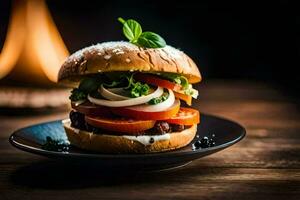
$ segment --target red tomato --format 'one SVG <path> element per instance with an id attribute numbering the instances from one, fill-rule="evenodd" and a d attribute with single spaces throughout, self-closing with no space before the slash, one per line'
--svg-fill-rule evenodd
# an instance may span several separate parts
<path id="1" fill-rule="evenodd" d="M 186 102 L 187 104 L 187 105 L 191 106 L 192 102 L 192 97 L 189 95 L 184 94 L 176 92 L 174 92 L 175 97 Z"/>
<path id="2" fill-rule="evenodd" d="M 71 102 L 71 107 L 77 111 L 83 114 L 93 116 L 111 116 L 112 114 L 109 108 L 104 106 L 99 106 L 92 103 L 88 101 L 85 102 L 81 104 L 76 106 L 74 102 Z"/>
<path id="3" fill-rule="evenodd" d="M 173 124 L 190 125 L 196 124 L 200 123 L 200 116 L 199 111 L 191 108 L 188 108 L 182 107 L 176 115 L 177 116 L 171 117 L 172 118 L 165 120 L 169 123 Z"/>
<path id="4" fill-rule="evenodd" d="M 176 91 L 182 90 L 181 89 L 181 85 L 177 84 L 172 82 L 158 77 L 154 75 L 149 74 L 137 73 L 139 74 L 135 74 L 134 77 L 135 80 L 150 84 L 156 86 L 158 86 L 169 89 Z"/>
<path id="5" fill-rule="evenodd" d="M 116 132 L 115 133 L 115 134 L 124 135 L 124 133 L 129 134 L 138 135 L 138 133 L 146 130 L 152 128 L 155 124 L 156 121 L 152 120 L 134 120 L 130 119 L 114 118 L 97 117 L 85 116 L 85 119 L 87 123 L 93 126 L 107 130 Z"/>
<path id="6" fill-rule="evenodd" d="M 133 118 L 137 119 L 150 120 L 163 120 L 168 119 L 175 115 L 176 115 L 179 110 L 180 106 L 180 102 L 181 101 L 177 100 L 172 107 L 168 108 L 167 110 L 155 112 L 149 112 L 131 109 L 130 107 L 126 107 L 114 108 L 111 109 L 113 113 L 121 116 Z"/>

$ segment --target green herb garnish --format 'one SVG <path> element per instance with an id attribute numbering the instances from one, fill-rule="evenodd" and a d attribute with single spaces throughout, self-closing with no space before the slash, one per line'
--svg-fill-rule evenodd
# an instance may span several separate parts
<path id="1" fill-rule="evenodd" d="M 132 97 L 138 97 L 146 95 L 148 95 L 150 88 L 146 83 L 144 84 L 140 82 L 135 82 L 135 80 L 133 78 L 133 74 L 129 75 L 131 76 L 127 75 L 121 75 L 126 78 L 128 82 L 128 86 L 124 89 L 126 89 L 130 90 L 130 93 Z"/>
<path id="2" fill-rule="evenodd" d="M 131 88 L 131 92 L 130 93 L 132 97 L 138 97 L 143 96 L 148 94 L 149 92 L 150 87 L 146 84 L 143 84 L 139 82 L 135 82 L 137 83 L 132 84 Z"/>
<path id="3" fill-rule="evenodd" d="M 182 86 L 183 89 L 188 89 L 189 85 L 189 83 L 187 79 L 187 78 L 182 75 L 177 74 L 173 73 L 163 73 L 159 74 L 160 76 L 176 83 Z"/>
<path id="4" fill-rule="evenodd" d="M 165 92 L 164 91 L 163 95 L 159 96 L 161 97 L 152 98 L 148 103 L 148 104 L 153 105 L 155 105 L 163 102 L 168 99 L 169 93 Z"/>
<path id="5" fill-rule="evenodd" d="M 71 144 L 64 142 L 66 141 L 59 140 L 55 140 L 48 136 L 46 138 L 46 142 L 40 147 L 45 150 L 52 151 L 64 152 L 69 150 L 69 145 Z"/>
<path id="6" fill-rule="evenodd" d="M 78 87 L 79 88 L 74 88 L 71 92 L 71 94 L 69 98 L 71 101 L 75 101 L 86 100 L 88 95 L 89 94 L 97 90 L 101 84 L 103 82 L 97 77 L 88 77 L 83 79 L 82 79 Z"/>
<path id="7" fill-rule="evenodd" d="M 189 83 L 189 87 L 186 89 L 184 91 L 185 94 L 193 97 L 193 98 L 197 99 L 198 95 L 198 91 L 196 89 L 192 88 L 192 87 Z"/>
<path id="8" fill-rule="evenodd" d="M 70 94 L 69 99 L 72 101 L 76 101 L 85 100 L 87 98 L 87 94 L 81 90 L 77 88 L 74 88 L 71 92 L 71 96 Z"/>
<path id="9" fill-rule="evenodd" d="M 143 96 L 148 94 L 150 89 L 149 85 L 148 84 L 144 84 L 140 82 L 136 82 L 133 78 L 133 75 L 135 74 L 120 74 L 120 76 L 118 77 L 113 77 L 118 80 L 114 80 L 110 83 L 108 83 L 102 84 L 106 87 L 111 87 L 109 88 L 116 87 L 124 87 L 125 90 L 129 90 L 131 92 L 129 92 L 132 98 Z"/>
<path id="10" fill-rule="evenodd" d="M 140 82 L 136 82 L 133 78 L 133 74 L 125 73 L 127 74 L 119 74 L 121 75 L 115 77 L 109 81 L 105 81 L 105 83 L 98 78 L 96 77 L 89 77 L 82 80 L 79 85 L 78 88 L 74 88 L 71 92 L 71 94 L 69 98 L 71 101 L 75 101 L 86 100 L 89 93 L 90 94 L 94 94 L 98 93 L 97 91 L 101 84 L 106 87 L 110 88 L 119 87 L 124 87 L 124 89 L 129 91 L 129 93 L 133 98 L 148 95 L 150 89 L 149 85 Z"/>
<path id="11" fill-rule="evenodd" d="M 198 91 L 192 88 L 192 85 L 188 82 L 187 78 L 182 75 L 177 74 L 173 73 L 161 73 L 158 75 L 173 82 L 178 84 L 182 86 L 183 93 L 187 95 L 191 96 L 196 99 L 198 95 Z"/>
<path id="12" fill-rule="evenodd" d="M 150 31 L 143 32 L 142 29 L 141 25 L 136 21 L 132 19 L 126 20 L 122 18 L 118 18 L 118 22 L 119 20 L 123 25 L 123 33 L 128 40 L 132 43 L 139 46 L 149 48 L 162 48 L 166 46 L 166 43 L 164 39 L 159 35 L 153 32 L 148 32 Z"/>

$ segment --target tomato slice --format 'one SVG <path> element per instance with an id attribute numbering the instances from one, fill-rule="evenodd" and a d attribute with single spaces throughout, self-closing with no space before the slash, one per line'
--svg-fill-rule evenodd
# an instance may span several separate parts
<path id="1" fill-rule="evenodd" d="M 187 104 L 187 105 L 191 106 L 192 102 L 192 96 L 176 92 L 174 92 L 175 97 L 186 102 Z"/>
<path id="2" fill-rule="evenodd" d="M 153 127 L 154 126 L 156 121 L 152 120 L 137 120 L 117 118 L 109 118 L 97 116 L 98 117 L 85 116 L 85 119 L 87 123 L 93 126 L 107 130 L 116 132 L 115 133 L 115 134 L 124 135 L 124 133 L 135 135 L 138 135 L 138 133 L 144 131 Z"/>
<path id="3" fill-rule="evenodd" d="M 129 107 L 112 108 L 112 112 L 117 115 L 138 119 L 147 120 L 163 120 L 171 118 L 171 117 L 176 115 L 180 108 L 180 101 L 178 100 L 176 100 L 174 104 L 169 108 L 167 110 L 155 112 L 151 112 L 136 110 L 132 109 Z"/>
<path id="4" fill-rule="evenodd" d="M 169 123 L 173 124 L 190 125 L 196 124 L 200 123 L 200 116 L 199 111 L 191 108 L 182 107 L 176 115 L 177 116 L 171 117 L 172 118 L 165 120 Z"/>
<path id="5" fill-rule="evenodd" d="M 134 75 L 134 79 L 138 81 L 144 82 L 155 86 L 158 86 L 169 89 L 176 91 L 182 90 L 181 89 L 181 85 L 177 84 L 167 80 L 163 79 L 160 78 L 154 75 L 148 74 L 139 73 Z"/>
<path id="6" fill-rule="evenodd" d="M 77 111 L 83 114 L 93 116 L 112 116 L 112 114 L 109 108 L 104 106 L 98 106 L 88 101 L 85 102 L 81 104 L 77 105 L 73 102 L 71 102 L 71 107 Z"/>

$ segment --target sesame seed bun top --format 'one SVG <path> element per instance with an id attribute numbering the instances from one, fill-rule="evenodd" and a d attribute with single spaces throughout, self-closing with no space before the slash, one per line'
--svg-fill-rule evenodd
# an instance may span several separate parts
<path id="1" fill-rule="evenodd" d="M 122 71 L 128 71 L 135 72 L 133 71 L 148 72 L 166 72 L 182 74 L 188 79 L 190 83 L 195 83 L 200 82 L 202 78 L 199 70 L 193 60 L 183 52 L 168 45 L 163 48 L 142 48 L 128 42 L 118 41 L 116 42 L 106 42 L 84 48 L 76 52 L 66 59 L 61 68 L 58 75 L 58 81 L 61 82 L 65 80 L 70 81 L 76 81 L 80 76 L 105 72 Z"/>

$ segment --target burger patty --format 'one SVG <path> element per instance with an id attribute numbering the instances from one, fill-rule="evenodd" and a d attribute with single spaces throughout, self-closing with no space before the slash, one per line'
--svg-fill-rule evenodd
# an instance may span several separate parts
<path id="1" fill-rule="evenodd" d="M 139 133 L 139 135 L 159 135 L 168 133 L 177 132 L 183 131 L 186 127 L 184 125 L 172 124 L 167 123 L 169 122 L 163 121 L 157 121 L 154 126 L 153 128 L 146 130 L 143 134 Z M 71 126 L 78 129 L 83 130 L 97 134 L 100 134 L 104 132 L 103 129 L 92 126 L 85 121 L 85 115 L 76 111 L 72 110 L 69 115 L 70 120 L 71 122 Z M 110 134 L 114 135 L 114 131 L 111 131 Z M 107 132 L 107 130 L 104 131 Z"/>

